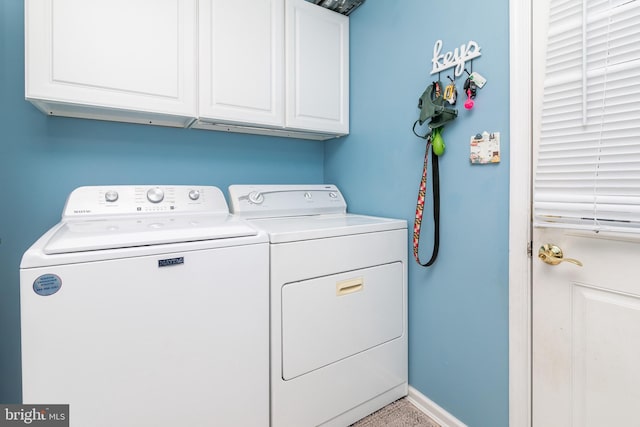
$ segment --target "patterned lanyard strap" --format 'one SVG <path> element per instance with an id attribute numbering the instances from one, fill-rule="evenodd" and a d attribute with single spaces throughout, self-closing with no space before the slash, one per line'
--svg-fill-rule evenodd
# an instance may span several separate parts
<path id="1" fill-rule="evenodd" d="M 438 157 L 431 149 L 432 165 L 433 213 L 434 223 L 434 243 L 432 255 L 428 262 L 422 263 L 419 258 L 419 245 L 423 213 L 425 200 L 429 150 L 431 146 L 431 137 L 427 139 L 422 177 L 419 190 L 415 216 L 413 239 L 413 255 L 418 264 L 425 267 L 430 266 L 434 263 L 437 257 L 439 248 L 439 233 L 440 211 L 439 171 L 438 164 Z"/>

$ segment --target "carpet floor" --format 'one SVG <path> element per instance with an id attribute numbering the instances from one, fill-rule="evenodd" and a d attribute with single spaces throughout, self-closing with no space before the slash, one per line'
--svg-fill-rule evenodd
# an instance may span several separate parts
<path id="1" fill-rule="evenodd" d="M 435 422 L 412 404 L 405 398 L 402 398 L 386 406 L 357 422 L 351 425 L 354 427 L 441 427 Z"/>

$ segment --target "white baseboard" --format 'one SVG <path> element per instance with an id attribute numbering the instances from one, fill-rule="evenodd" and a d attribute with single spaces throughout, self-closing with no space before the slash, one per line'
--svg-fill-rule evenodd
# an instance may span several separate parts
<path id="1" fill-rule="evenodd" d="M 407 399 L 420 410 L 430 417 L 432 419 L 443 427 L 467 427 L 466 425 L 427 397 L 411 386 L 409 386 Z"/>

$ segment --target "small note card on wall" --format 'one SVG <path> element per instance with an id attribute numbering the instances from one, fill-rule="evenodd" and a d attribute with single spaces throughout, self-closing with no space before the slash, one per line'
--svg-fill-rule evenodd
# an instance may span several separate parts
<path id="1" fill-rule="evenodd" d="M 470 160 L 472 164 L 481 164 L 500 163 L 500 133 L 496 132 L 490 133 L 485 131 L 481 134 L 477 134 L 470 137 Z"/>

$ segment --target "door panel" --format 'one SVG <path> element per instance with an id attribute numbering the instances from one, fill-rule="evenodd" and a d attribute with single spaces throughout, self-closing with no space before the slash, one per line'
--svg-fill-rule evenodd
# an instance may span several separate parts
<path id="1" fill-rule="evenodd" d="M 226 123 L 246 123 L 276 127 L 284 127 L 284 4 L 283 0 L 253 0 L 240 2 L 233 0 L 199 0 L 199 82 L 200 86 L 199 117 Z"/>
<path id="2" fill-rule="evenodd" d="M 538 248 L 545 243 L 555 243 L 562 248 L 565 257 L 575 258 L 584 263 L 582 267 L 564 262 L 554 266 L 535 259 L 533 265 L 533 426 L 581 426 L 630 425 L 631 420 L 637 419 L 636 403 L 640 400 L 640 391 L 635 385 L 640 382 L 640 372 L 635 365 L 640 358 L 640 283 L 637 278 L 640 273 L 640 245 L 637 239 L 621 236 L 562 230 L 536 229 L 534 233 L 534 259 Z"/>
<path id="3" fill-rule="evenodd" d="M 640 377 L 638 369 L 624 369 L 634 365 L 640 355 L 637 336 L 640 336 L 640 298 L 636 295 L 621 294 L 605 289 L 592 288 L 578 284 L 572 284 L 572 327 L 574 343 L 572 354 L 574 369 L 574 378 L 573 385 L 575 424 L 584 426 L 621 425 L 636 417 L 636 405 L 640 398 L 637 386 Z"/>
<path id="4" fill-rule="evenodd" d="M 113 0 L 106 2 L 75 0 L 26 1 L 25 10 L 26 99 L 74 105 L 194 117 L 196 108 L 195 65 L 195 29 L 196 9 L 195 0 Z M 72 116 L 84 117 L 97 112 L 90 109 L 75 112 Z M 124 114 L 123 121 L 139 121 L 135 114 Z"/>
<path id="5" fill-rule="evenodd" d="M 319 7 L 302 0 L 287 0 L 285 12 L 286 38 L 285 42 L 286 82 L 286 127 L 293 128 L 349 134 L 349 17 Z"/>

